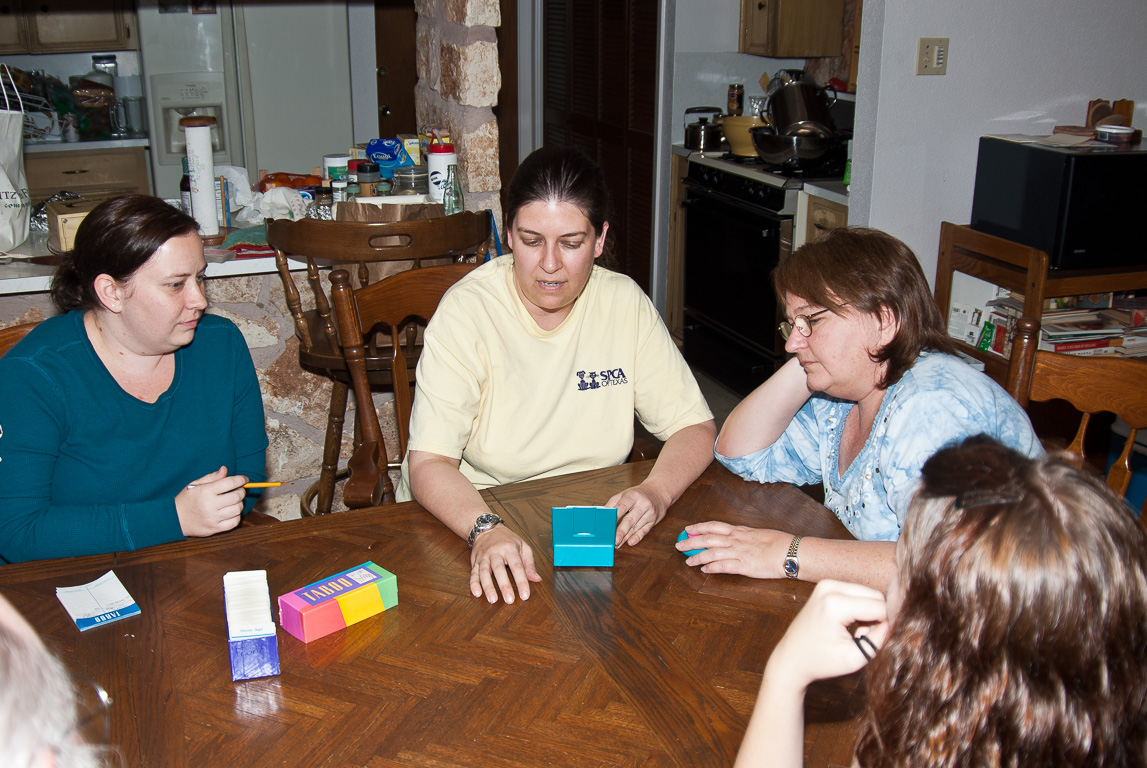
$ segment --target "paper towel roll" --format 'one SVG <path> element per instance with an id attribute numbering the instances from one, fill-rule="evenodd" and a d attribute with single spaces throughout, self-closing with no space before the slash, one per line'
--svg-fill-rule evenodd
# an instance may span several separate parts
<path id="1" fill-rule="evenodd" d="M 201 237 L 211 237 L 219 234 L 219 224 L 216 211 L 216 200 L 211 131 L 216 122 L 215 117 L 205 116 L 180 118 L 180 125 L 185 128 L 189 178 L 191 189 L 192 214 L 198 223 Z"/>

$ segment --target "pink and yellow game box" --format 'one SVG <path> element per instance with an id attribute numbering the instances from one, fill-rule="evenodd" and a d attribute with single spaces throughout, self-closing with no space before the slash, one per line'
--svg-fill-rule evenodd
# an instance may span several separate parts
<path id="1" fill-rule="evenodd" d="M 292 635 L 305 642 L 310 642 L 382 612 L 398 604 L 397 580 L 395 575 L 371 562 L 368 562 L 308 585 L 278 598 L 281 626 Z"/>

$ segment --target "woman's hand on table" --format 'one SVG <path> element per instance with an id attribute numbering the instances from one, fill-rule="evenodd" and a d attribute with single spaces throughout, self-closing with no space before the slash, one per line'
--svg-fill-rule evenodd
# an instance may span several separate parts
<path id="1" fill-rule="evenodd" d="M 515 599 L 515 587 L 522 600 L 528 600 L 530 593 L 529 582 L 541 582 L 541 577 L 536 569 L 531 548 L 520 536 L 504 525 L 498 525 L 476 536 L 471 554 L 472 569 L 470 582 L 471 592 L 476 597 L 484 596 L 491 604 L 499 602 L 499 591 L 506 604 L 512 604 Z"/>
<path id="2" fill-rule="evenodd" d="M 627 489 L 613 496 L 606 502 L 605 507 L 617 507 L 618 519 L 615 540 L 615 547 L 619 547 L 624 542 L 632 546 L 636 544 L 659 522 L 665 517 L 670 503 L 653 490 L 642 484 Z"/>
<path id="3" fill-rule="evenodd" d="M 831 580 L 826 580 L 819 583 L 774 650 L 766 666 L 769 675 L 782 676 L 790 686 L 802 688 L 814 681 L 850 674 L 864 667 L 869 662 L 854 638 L 866 634 L 869 655 L 884 644 L 889 632 L 887 604 L 883 593 L 861 585 Z M 849 627 L 859 625 L 854 634 Z"/>
<path id="4" fill-rule="evenodd" d="M 703 572 L 735 574 L 762 579 L 784 578 L 783 564 L 793 537 L 787 533 L 771 529 L 761 529 L 731 525 L 717 520 L 687 526 L 685 530 L 691 537 L 676 544 L 676 548 L 681 552 L 698 549 L 705 550 L 686 559 L 686 564 L 692 566 L 700 566 Z"/>
<path id="5" fill-rule="evenodd" d="M 242 475 L 228 476 L 226 468 L 221 466 L 219 470 L 192 481 L 175 498 L 177 513 L 183 534 L 188 537 L 205 537 L 235 528 L 240 522 L 245 494 L 244 484 L 248 482 L 248 478 Z"/>

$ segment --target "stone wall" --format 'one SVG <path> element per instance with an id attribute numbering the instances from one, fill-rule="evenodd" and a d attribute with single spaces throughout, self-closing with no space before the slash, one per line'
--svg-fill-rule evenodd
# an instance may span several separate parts
<path id="1" fill-rule="evenodd" d="M 501 222 L 498 125 L 492 108 L 497 105 L 501 82 L 495 30 L 501 24 L 499 0 L 416 0 L 417 21 L 417 72 L 419 79 L 415 93 L 418 126 L 434 125 L 446 128 L 456 148 L 467 210 L 492 209 L 496 220 Z"/>
<path id="2" fill-rule="evenodd" d="M 282 519 L 299 517 L 300 497 L 310 483 L 316 480 L 321 462 L 331 387 L 329 378 L 301 369 L 293 321 L 288 313 L 281 278 L 276 274 L 210 278 L 205 282 L 211 312 L 232 320 L 243 334 L 252 356 L 261 387 L 268 438 L 267 475 L 272 481 L 294 481 L 292 486 L 266 490 L 260 508 Z M 56 313 L 45 293 L 0 296 L 0 327 L 40 321 Z M 380 393 L 374 396 L 389 451 L 397 444 L 392 394 Z M 341 454 L 343 464 L 351 456 L 353 444 L 354 397 L 351 393 Z M 306 308 L 313 308 L 313 300 L 303 272 L 292 273 Z M 336 510 L 342 508 L 336 495 Z"/>

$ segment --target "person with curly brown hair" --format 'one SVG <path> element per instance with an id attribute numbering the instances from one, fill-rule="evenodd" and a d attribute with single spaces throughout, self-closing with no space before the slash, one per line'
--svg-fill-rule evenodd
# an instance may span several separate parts
<path id="1" fill-rule="evenodd" d="M 1147 766 L 1147 538 L 1127 507 L 1097 478 L 1054 456 L 1032 460 L 981 435 L 940 451 L 923 466 L 923 484 L 913 500 L 897 550 L 898 575 L 885 597 L 874 589 L 840 582 L 822 581 L 770 657 L 737 765 L 800 766 L 803 752 L 803 696 L 811 681 L 859 671 L 872 655 L 855 763 L 862 768 L 1025 766 Z"/>

